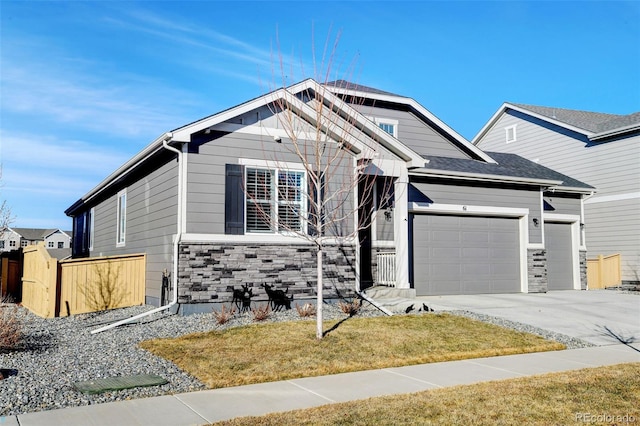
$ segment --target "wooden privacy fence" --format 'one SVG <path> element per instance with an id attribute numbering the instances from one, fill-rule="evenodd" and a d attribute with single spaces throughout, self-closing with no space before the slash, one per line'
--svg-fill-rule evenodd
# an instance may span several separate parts
<path id="1" fill-rule="evenodd" d="M 146 256 L 142 254 L 116 256 L 62 261 L 61 266 L 62 273 L 60 301 L 60 316 L 98 311 L 103 310 L 144 304 L 145 298 L 145 272 Z"/>
<path id="2" fill-rule="evenodd" d="M 55 316 L 57 311 L 58 277 L 58 263 L 56 259 L 51 257 L 45 248 L 43 243 L 40 244 L 28 246 L 23 249 L 24 258 L 23 263 L 22 290 L 22 305 L 37 315 L 47 318 L 51 318 Z"/>
<path id="3" fill-rule="evenodd" d="M 59 262 L 50 256 L 43 245 L 29 246 L 24 249 L 23 283 L 22 304 L 37 315 L 47 318 L 92 312 L 103 310 L 145 304 L 145 278 L 146 256 L 142 254 L 135 254 L 84 259 L 67 260 Z"/>
<path id="4" fill-rule="evenodd" d="M 7 257 L 0 257 L 0 263 L 1 267 L 0 272 L 0 299 L 4 298 L 8 298 L 13 301 L 17 302 L 21 302 L 21 294 L 22 286 L 20 285 L 21 281 L 22 273 L 21 269 L 22 263 L 19 259 L 20 258 L 14 259 Z"/>
<path id="5" fill-rule="evenodd" d="M 600 255 L 595 259 L 587 259 L 587 280 L 589 289 L 602 289 L 608 287 L 619 286 L 622 282 L 621 278 L 622 274 L 621 269 L 621 257 L 619 253 L 607 256 Z"/>

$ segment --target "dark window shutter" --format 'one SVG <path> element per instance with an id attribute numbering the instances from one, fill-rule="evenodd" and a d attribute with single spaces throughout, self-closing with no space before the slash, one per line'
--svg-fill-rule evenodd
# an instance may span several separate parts
<path id="1" fill-rule="evenodd" d="M 226 164 L 225 175 L 225 234 L 240 235 L 244 234 L 244 212 L 245 208 L 244 203 L 243 179 L 244 173 L 244 166 L 237 164 Z"/>

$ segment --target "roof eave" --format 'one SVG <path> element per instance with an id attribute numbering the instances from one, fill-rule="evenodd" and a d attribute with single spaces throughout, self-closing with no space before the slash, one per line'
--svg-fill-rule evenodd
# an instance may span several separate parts
<path id="1" fill-rule="evenodd" d="M 108 176 L 91 190 L 82 197 L 66 210 L 65 213 L 67 216 L 71 216 L 83 205 L 88 201 L 103 191 L 108 188 L 122 176 L 127 173 L 135 167 L 145 161 L 154 154 L 161 148 L 167 134 L 165 133 L 158 138 L 133 157 Z"/>
<path id="2" fill-rule="evenodd" d="M 590 141 L 595 141 L 599 140 L 613 137 L 617 136 L 636 131 L 640 131 L 640 123 L 635 123 L 630 125 L 621 127 L 603 132 L 597 133 L 589 137 Z"/>
<path id="3" fill-rule="evenodd" d="M 472 140 L 472 145 L 477 145 L 485 135 L 496 123 L 501 116 L 509 109 L 528 115 L 541 120 L 586 136 L 590 138 L 595 134 L 589 131 L 560 121 L 524 108 L 505 102 L 482 128 Z"/>
<path id="4" fill-rule="evenodd" d="M 472 144 L 419 103 L 412 98 L 401 96 L 359 91 L 345 88 L 329 88 L 333 93 L 337 93 L 394 103 L 400 103 L 408 105 L 416 111 L 423 115 L 437 126 L 456 140 L 456 141 L 470 150 L 480 158 L 489 163 L 496 163 L 496 161 L 477 147 Z"/>
<path id="5" fill-rule="evenodd" d="M 563 182 L 558 180 L 540 179 L 528 178 L 513 176 L 508 176 L 488 174 L 464 172 L 423 168 L 423 169 L 410 170 L 410 174 L 415 175 L 431 177 L 472 180 L 477 181 L 485 181 L 511 183 L 516 183 L 548 187 L 553 187 L 560 186 Z"/>
<path id="6" fill-rule="evenodd" d="M 547 188 L 547 190 L 552 191 L 556 191 L 568 193 L 572 193 L 591 194 L 597 192 L 596 188 L 592 187 L 575 187 L 565 186 L 559 185 L 561 186 L 556 186 Z"/>

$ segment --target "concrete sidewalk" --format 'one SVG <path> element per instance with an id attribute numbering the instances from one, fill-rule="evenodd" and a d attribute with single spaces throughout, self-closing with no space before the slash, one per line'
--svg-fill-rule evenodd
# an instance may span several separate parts
<path id="1" fill-rule="evenodd" d="M 139 425 L 172 426 L 201 425 L 242 416 L 261 415 L 392 394 L 399 394 L 486 381 L 500 380 L 548 373 L 611 365 L 630 362 L 640 362 L 640 342 L 632 345 L 611 345 L 569 350 L 485 358 L 401 367 L 316 377 L 188 393 L 40 412 L 0 418 L 0 425 L 23 426 L 52 426 L 56 425 L 75 426 L 121 425 L 128 426 Z"/>

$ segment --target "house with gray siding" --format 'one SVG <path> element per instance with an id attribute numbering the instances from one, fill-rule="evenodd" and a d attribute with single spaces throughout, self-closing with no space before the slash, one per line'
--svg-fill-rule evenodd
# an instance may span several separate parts
<path id="1" fill-rule="evenodd" d="M 619 115 L 509 103 L 504 103 L 472 140 L 473 144 L 485 150 L 517 154 L 532 161 L 571 176 L 595 187 L 595 191 L 584 199 L 585 232 L 588 243 L 586 248 L 589 259 L 620 253 L 622 261 L 622 284 L 639 282 L 640 266 L 640 174 L 640 112 L 624 115 Z M 553 208 L 553 214 L 559 214 L 568 207 L 554 196 L 544 200 Z"/>
<path id="2" fill-rule="evenodd" d="M 350 297 L 376 286 L 391 286 L 409 295 L 465 294 L 503 292 L 543 292 L 557 288 L 584 289 L 583 197 L 593 191 L 593 187 L 516 155 L 485 152 L 472 144 L 413 99 L 344 81 L 322 84 L 310 79 L 285 87 L 163 134 L 66 210 L 74 224 L 73 257 L 88 257 L 145 252 L 147 260 L 146 302 L 157 306 L 166 303 L 160 297 L 163 274 L 169 274 L 183 312 L 210 310 L 212 305 L 231 302 L 234 290 L 248 284 L 257 300 L 267 299 L 262 284 L 270 284 L 299 300 L 316 297 L 316 245 L 255 213 L 260 202 L 276 211 L 281 208 L 274 189 L 257 198 L 251 188 L 258 181 L 271 183 L 269 176 L 286 176 L 305 200 L 315 191 L 308 185 L 313 173 L 291 152 L 292 134 L 285 126 L 287 114 L 296 116 L 296 138 L 310 138 L 308 130 L 320 128 L 330 147 L 347 153 L 350 159 L 337 176 L 355 175 L 373 177 L 374 186 L 354 185 L 346 202 L 358 215 L 327 231 L 324 258 L 324 294 L 327 298 Z M 298 232 L 313 233 L 312 209 L 302 200 L 297 209 L 310 217 L 295 224 Z M 545 237 L 543 221 L 556 222 L 563 231 L 553 247 Z M 341 185 L 341 180 L 323 183 L 322 190 L 330 194 Z M 330 116 L 339 132 L 317 123 Z M 356 234 L 356 238 L 344 239 L 341 233 Z"/>
<path id="3" fill-rule="evenodd" d="M 61 259 L 70 256 L 71 252 L 70 248 L 71 244 L 71 233 L 63 231 L 59 229 L 25 228 L 12 227 L 6 229 L 0 236 L 0 252 L 16 250 L 29 245 L 34 245 L 42 242 L 54 257 Z"/>

